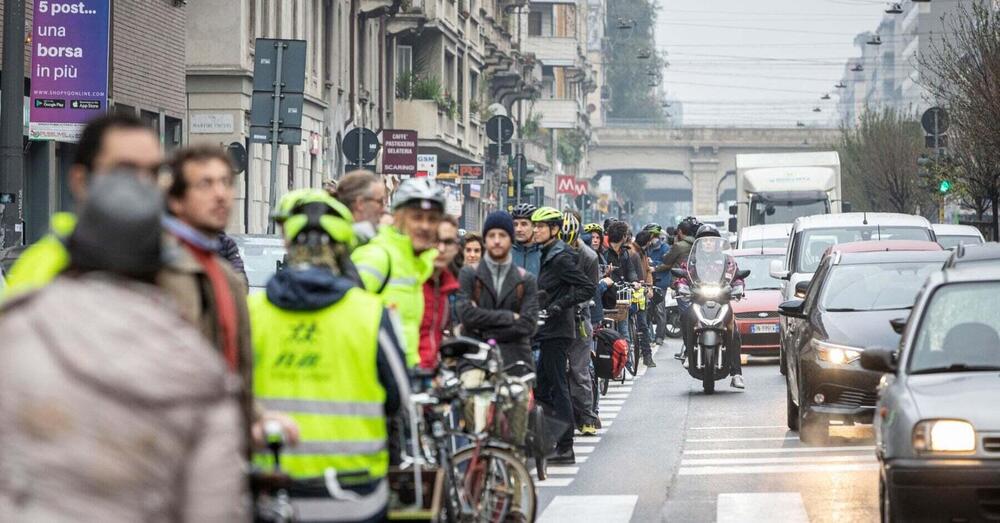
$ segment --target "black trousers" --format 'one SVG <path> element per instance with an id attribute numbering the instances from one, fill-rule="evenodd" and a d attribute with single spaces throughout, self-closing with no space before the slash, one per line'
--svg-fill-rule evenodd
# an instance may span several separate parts
<path id="1" fill-rule="evenodd" d="M 575 425 L 567 375 L 568 356 L 573 340 L 568 338 L 553 338 L 540 341 L 540 357 L 537 371 L 538 377 L 536 396 L 539 401 L 551 408 L 555 416 L 567 424 L 567 428 L 559 437 L 556 448 L 560 452 L 572 449 L 573 441 L 573 432 Z"/>
<path id="2" fill-rule="evenodd" d="M 724 321 L 728 325 L 725 343 L 726 344 L 730 374 L 734 376 L 742 374 L 741 358 L 741 348 L 733 316 L 731 310 Z M 695 331 L 698 321 L 694 311 L 696 305 L 692 304 L 689 308 L 682 313 L 682 331 L 685 348 L 690 362 L 692 348 L 696 346 Z"/>

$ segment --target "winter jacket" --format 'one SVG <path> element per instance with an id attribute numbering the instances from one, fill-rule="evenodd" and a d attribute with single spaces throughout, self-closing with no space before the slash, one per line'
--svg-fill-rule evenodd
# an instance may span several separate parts
<path id="1" fill-rule="evenodd" d="M 662 264 L 664 256 L 669 252 L 670 247 L 666 242 L 661 240 L 659 246 L 654 249 L 650 243 L 646 250 L 646 256 L 653 261 L 651 265 L 654 269 L 653 274 L 654 285 L 661 289 L 666 289 L 670 283 L 670 274 L 668 270 L 656 271 Z"/>
<path id="2" fill-rule="evenodd" d="M 419 363 L 420 326 L 424 310 L 423 284 L 433 273 L 433 262 L 439 252 L 433 248 L 418 255 L 414 252 L 411 239 L 391 226 L 383 226 L 369 243 L 356 249 L 351 256 L 366 290 L 381 295 L 385 304 L 396 311 L 402 323 L 407 366 L 414 367 Z"/>
<path id="3" fill-rule="evenodd" d="M 535 243 L 526 245 L 516 242 L 512 246 L 511 254 L 515 265 L 526 270 L 537 278 L 541 269 L 541 246 Z"/>
<path id="4" fill-rule="evenodd" d="M 518 361 L 526 362 L 531 369 L 515 369 L 511 372 L 518 375 L 533 371 L 534 363 L 531 348 L 531 339 L 537 329 L 539 307 L 537 282 L 533 274 L 522 268 L 513 265 L 508 271 L 500 290 L 494 288 L 492 274 L 484 261 L 475 268 L 465 266 L 460 273 L 460 288 L 456 310 L 465 333 L 482 340 L 494 339 L 498 343 L 504 363 L 508 365 Z M 514 320 L 514 313 L 518 314 L 518 319 Z M 521 287 L 519 298 L 517 288 Z"/>
<path id="5" fill-rule="evenodd" d="M 546 301 L 539 305 L 549 313 L 544 325 L 539 328 L 536 338 L 540 340 L 557 338 L 572 339 L 576 337 L 575 306 L 588 301 L 594 296 L 596 284 L 579 269 L 577 257 L 563 241 L 556 240 L 542 248 L 542 257 L 541 272 L 538 278 L 539 291 L 546 291 Z"/>
<path id="6" fill-rule="evenodd" d="M 629 249 L 627 245 L 623 244 L 620 252 L 615 251 L 613 247 L 608 247 L 604 253 L 605 259 L 608 264 L 616 266 L 610 275 L 611 279 L 617 283 L 641 281 L 639 273 L 637 274 L 635 265 L 632 260 L 634 253 Z"/>
<path id="7" fill-rule="evenodd" d="M 420 328 L 420 340 L 419 351 L 421 368 L 432 369 L 437 366 L 439 349 L 443 335 L 443 331 L 451 326 L 452 320 L 450 313 L 450 296 L 459 290 L 459 281 L 449 270 L 445 269 L 438 276 L 433 276 L 423 284 L 424 308 L 424 313 Z"/>
<path id="8" fill-rule="evenodd" d="M 655 272 L 668 272 L 675 267 L 680 267 L 681 263 L 686 263 L 693 244 L 689 238 L 685 237 L 686 238 L 676 241 L 664 257 L 661 264 L 654 268 Z"/>
<path id="9" fill-rule="evenodd" d="M 630 253 L 630 258 L 634 266 L 639 281 L 648 285 L 653 285 L 652 271 L 648 263 L 648 261 L 643 249 L 633 242 L 629 245 Z"/>
<path id="10" fill-rule="evenodd" d="M 225 233 L 220 233 L 218 238 L 219 244 L 218 254 L 229 262 L 235 273 L 243 279 L 245 287 L 249 287 L 248 279 L 245 270 L 244 263 L 241 257 L 237 243 L 230 236 Z"/>
<path id="11" fill-rule="evenodd" d="M 600 260 L 598 255 L 588 246 L 578 240 L 575 250 L 578 257 L 578 267 L 593 283 L 596 289 L 601 276 L 600 271 Z M 603 317 L 603 310 L 599 296 L 596 296 L 592 301 L 596 304 L 590 307 L 584 306 L 584 311 L 583 318 L 587 324 L 588 330 L 593 317 Z"/>
<path id="12" fill-rule="evenodd" d="M 11 300 L 0 311 L 0 339 L 18 341 L 4 344 L 0 354 L 0 510 L 5 521 L 73 522 L 83 520 L 115 523 L 192 521 L 207 522 L 248 521 L 243 435 L 236 392 L 221 358 L 190 323 L 180 317 L 163 294 L 152 286 L 94 275 L 59 278 L 42 289 Z"/>

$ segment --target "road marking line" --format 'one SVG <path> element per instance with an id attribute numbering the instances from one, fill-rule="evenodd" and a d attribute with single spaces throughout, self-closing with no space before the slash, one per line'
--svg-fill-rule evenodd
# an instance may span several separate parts
<path id="1" fill-rule="evenodd" d="M 574 445 L 573 450 L 575 454 L 588 454 L 593 453 L 596 447 L 578 446 Z"/>
<path id="2" fill-rule="evenodd" d="M 597 434 L 601 435 L 602 434 L 606 434 L 609 429 L 610 428 L 604 427 L 597 429 Z M 607 425 L 607 423 L 604 424 Z"/>
<path id="3" fill-rule="evenodd" d="M 601 412 L 620 412 L 622 408 L 621 406 L 609 405 L 601 405 Z"/>
<path id="4" fill-rule="evenodd" d="M 602 427 L 605 428 L 612 426 L 614 422 L 612 421 L 606 421 L 602 420 L 601 423 Z"/>
<path id="5" fill-rule="evenodd" d="M 537 522 L 542 523 L 576 523 L 582 521 L 600 521 L 604 523 L 628 523 L 631 519 L 639 497 L 634 495 L 611 496 L 603 495 L 591 495 L 589 496 L 556 496 L 548 506 Z"/>
<path id="6" fill-rule="evenodd" d="M 741 458 L 717 458 L 695 459 L 682 459 L 681 466 L 735 465 L 768 464 L 797 463 L 833 463 L 854 462 L 863 463 L 876 461 L 875 454 L 866 455 L 811 456 L 781 457 Z"/>
<path id="7" fill-rule="evenodd" d="M 576 464 L 581 464 L 586 462 L 588 458 L 588 456 L 576 456 L 575 458 Z"/>
<path id="8" fill-rule="evenodd" d="M 785 523 L 810 523 L 801 495 L 796 492 L 773 492 L 769 493 L 723 493 L 718 495 L 716 523 L 750 523 L 779 521 Z"/>
<path id="9" fill-rule="evenodd" d="M 687 430 L 713 430 L 732 429 L 736 430 L 749 429 L 773 429 L 771 428 L 787 429 L 786 425 L 758 425 L 756 426 L 718 426 L 696 427 L 691 427 Z"/>
<path id="10" fill-rule="evenodd" d="M 567 478 L 548 478 L 543 481 L 535 481 L 534 484 L 537 487 L 565 487 L 569 485 L 574 481 L 575 477 L 571 477 Z"/>
<path id="11" fill-rule="evenodd" d="M 600 401 L 600 405 L 605 406 L 620 406 L 625 404 L 625 399 L 611 399 L 609 400 L 604 400 Z"/>
<path id="12" fill-rule="evenodd" d="M 571 466 L 547 466 L 546 471 L 547 475 L 564 475 L 568 474 L 570 475 L 577 474 L 579 470 L 579 467 Z"/>
<path id="13" fill-rule="evenodd" d="M 628 393 L 615 394 L 613 393 L 609 393 L 600 397 L 599 403 L 603 403 L 607 400 L 622 399 L 627 399 L 629 395 Z"/>
<path id="14" fill-rule="evenodd" d="M 733 454 L 755 454 L 786 453 L 817 452 L 851 452 L 872 451 L 876 448 L 873 446 L 844 446 L 840 447 L 806 447 L 772 448 L 740 449 L 713 449 L 685 450 L 682 454 L 691 455 Z"/>
<path id="15" fill-rule="evenodd" d="M 781 437 L 762 437 L 740 438 L 713 438 L 691 439 L 684 440 L 689 443 L 701 443 L 724 442 L 758 441 L 774 441 L 795 440 L 799 440 L 799 436 L 785 436 Z"/>
<path id="16" fill-rule="evenodd" d="M 612 420 L 616 418 L 618 414 L 617 412 L 607 412 L 607 413 L 602 410 L 599 414 L 599 418 L 601 419 L 603 425 L 605 420 Z"/>
<path id="17" fill-rule="evenodd" d="M 774 465 L 738 466 L 728 467 L 722 466 L 716 467 L 712 466 L 702 467 L 681 467 L 678 471 L 678 475 L 687 476 L 712 475 L 737 475 L 760 474 L 819 473 L 854 472 L 877 470 L 880 465 L 876 463 L 857 463 L 855 464 L 831 464 Z"/>

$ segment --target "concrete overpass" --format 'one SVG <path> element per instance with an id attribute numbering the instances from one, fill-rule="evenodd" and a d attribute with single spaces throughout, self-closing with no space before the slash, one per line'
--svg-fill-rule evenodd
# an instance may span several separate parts
<path id="1" fill-rule="evenodd" d="M 808 151 L 829 150 L 841 137 L 838 129 L 798 128 L 710 128 L 692 127 L 672 128 L 632 125 L 626 126 L 612 126 L 595 129 L 594 138 L 589 154 L 589 174 L 594 182 L 605 176 L 614 176 L 626 173 L 646 174 L 646 202 L 692 201 L 694 214 L 716 214 L 718 201 L 732 200 L 735 193 L 735 158 L 738 153 L 804 152 Z"/>

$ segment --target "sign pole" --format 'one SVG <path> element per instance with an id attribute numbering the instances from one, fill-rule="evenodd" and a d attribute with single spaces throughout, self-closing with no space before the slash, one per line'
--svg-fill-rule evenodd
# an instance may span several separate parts
<path id="1" fill-rule="evenodd" d="M 272 94 L 273 104 L 271 136 L 271 162 L 269 194 L 269 207 L 272 215 L 276 209 L 276 194 L 278 166 L 280 161 L 279 136 L 280 104 L 281 100 L 283 50 L 286 44 L 282 42 L 276 42 L 276 67 L 274 87 L 274 93 Z M 268 223 L 268 234 L 275 234 L 275 222 L 272 217 Z"/>
<path id="2" fill-rule="evenodd" d="M 0 205 L 0 249 L 23 244 L 24 232 L 22 226 L 24 181 L 23 142 L 23 110 L 24 80 L 23 76 L 25 43 L 25 0 L 7 0 L 4 5 L 3 44 L 3 68 L 6 73 L 2 80 L 2 104 L 4 117 L 0 123 L 0 186 L 3 192 L 13 194 L 15 202 Z"/>

